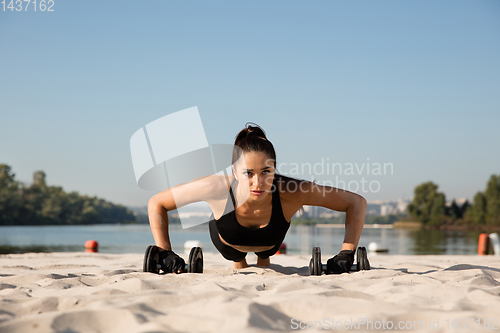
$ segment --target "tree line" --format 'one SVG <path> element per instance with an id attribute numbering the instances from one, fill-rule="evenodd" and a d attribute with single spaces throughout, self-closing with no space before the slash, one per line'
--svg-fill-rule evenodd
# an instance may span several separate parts
<path id="1" fill-rule="evenodd" d="M 65 193 L 61 187 L 46 185 L 46 174 L 42 171 L 33 172 L 33 183 L 29 186 L 15 180 L 15 175 L 11 170 L 11 166 L 4 164 L 0 164 L 0 225 L 70 225 L 93 224 L 122 223 L 137 223 L 136 215 L 124 206 L 113 204 L 97 197 L 82 196 L 77 192 Z"/>
<path id="2" fill-rule="evenodd" d="M 460 205 L 453 200 L 450 205 L 446 205 L 446 198 L 444 193 L 438 191 L 438 185 L 432 182 L 426 182 L 419 185 L 414 189 L 414 200 L 408 205 L 407 209 L 410 216 L 428 226 L 441 226 L 460 225 L 478 227 L 500 227 L 500 175 L 492 175 L 488 181 L 485 190 L 477 192 L 473 199 L 472 204 L 467 201 Z"/>

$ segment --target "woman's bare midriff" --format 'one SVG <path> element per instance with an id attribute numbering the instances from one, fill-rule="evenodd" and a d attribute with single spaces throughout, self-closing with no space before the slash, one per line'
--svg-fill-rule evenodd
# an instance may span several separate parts
<path id="1" fill-rule="evenodd" d="M 219 233 L 219 237 L 222 242 L 227 245 L 232 247 L 241 252 L 260 252 L 272 249 L 275 246 L 244 246 L 234 245 L 230 244 L 223 239 Z"/>

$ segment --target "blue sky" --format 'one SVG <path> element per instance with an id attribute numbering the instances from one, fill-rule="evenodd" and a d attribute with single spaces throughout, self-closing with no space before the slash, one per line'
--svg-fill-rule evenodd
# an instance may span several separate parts
<path id="1" fill-rule="evenodd" d="M 500 130 L 500 1 L 146 1 L 55 1 L 53 12 L 0 10 L 0 162 L 11 165 L 19 181 L 30 182 L 33 171 L 45 170 L 49 184 L 128 205 L 144 206 L 153 193 L 137 188 L 131 161 L 129 141 L 133 133 L 146 124 L 168 114 L 194 106 L 198 107 L 209 143 L 230 143 L 247 120 L 261 124 L 276 147 L 279 163 L 318 163 L 322 160 L 339 163 L 393 163 L 394 173 L 384 175 L 338 175 L 344 182 L 376 181 L 380 186 L 379 192 L 358 192 L 369 200 L 411 197 L 415 186 L 429 180 L 434 181 L 448 198 L 471 197 L 483 188 L 491 174 L 500 174 Z M 335 181 L 335 176 L 313 175 L 320 182 Z"/>

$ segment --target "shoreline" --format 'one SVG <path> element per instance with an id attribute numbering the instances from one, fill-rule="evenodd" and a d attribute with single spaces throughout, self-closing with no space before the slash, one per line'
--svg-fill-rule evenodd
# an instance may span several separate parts
<path id="1" fill-rule="evenodd" d="M 471 226 L 451 225 L 442 225 L 438 226 L 423 226 L 422 229 L 425 230 L 432 230 L 451 231 L 455 231 L 476 232 L 483 232 L 487 233 L 500 232 L 500 226 Z"/>

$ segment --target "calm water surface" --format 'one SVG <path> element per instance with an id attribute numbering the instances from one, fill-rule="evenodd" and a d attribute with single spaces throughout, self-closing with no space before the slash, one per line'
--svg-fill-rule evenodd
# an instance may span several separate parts
<path id="1" fill-rule="evenodd" d="M 84 251 L 83 246 L 86 240 L 93 239 L 99 241 L 99 252 L 106 253 L 144 253 L 146 246 L 155 243 L 148 225 L 96 225 L 94 226 L 16 226 L 0 227 L 0 253 L 47 252 L 53 252 Z M 364 229 L 359 245 L 367 247 L 370 242 L 384 243 L 388 248 L 390 254 L 477 254 L 478 239 L 480 232 L 475 232 L 424 230 L 415 231 L 411 230 L 385 229 Z M 288 254 L 310 254 L 313 246 L 320 246 L 323 254 L 336 254 L 340 249 L 344 235 L 344 228 L 320 228 L 313 226 L 291 226 L 285 239 Z M 201 240 L 204 252 L 217 252 L 211 241 L 208 230 L 208 224 L 205 224 L 183 230 L 181 225 L 170 225 L 170 231 L 171 243 L 175 252 L 184 253 L 184 242 L 188 240 Z"/>

